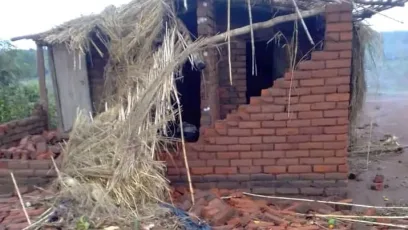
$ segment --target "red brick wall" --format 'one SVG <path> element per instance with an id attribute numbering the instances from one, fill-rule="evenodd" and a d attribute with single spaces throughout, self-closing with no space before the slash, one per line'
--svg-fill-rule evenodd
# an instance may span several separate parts
<path id="1" fill-rule="evenodd" d="M 0 148 L 6 148 L 12 146 L 17 143 L 23 138 L 28 135 L 32 135 L 42 133 L 46 129 L 47 121 L 47 117 L 41 109 L 38 109 L 33 112 L 32 116 L 20 120 L 16 120 L 8 122 L 9 123 L 0 124 Z"/>
<path id="2" fill-rule="evenodd" d="M 273 194 L 334 195 L 345 195 L 348 169 L 346 158 L 347 150 L 349 94 L 351 59 L 351 41 L 352 37 L 351 6 L 343 4 L 327 6 L 326 11 L 326 38 L 324 50 L 314 52 L 311 60 L 301 62 L 294 73 L 287 73 L 284 78 L 277 80 L 272 88 L 263 90 L 261 97 L 252 97 L 249 105 L 240 105 L 236 111 L 227 115 L 226 119 L 217 121 L 214 128 L 204 128 L 198 143 L 189 144 L 187 152 L 194 185 L 198 188 L 239 188 L 257 193 Z M 175 184 L 185 184 L 186 178 L 181 153 L 168 162 L 168 177 Z M 290 104 L 287 102 L 290 94 Z"/>

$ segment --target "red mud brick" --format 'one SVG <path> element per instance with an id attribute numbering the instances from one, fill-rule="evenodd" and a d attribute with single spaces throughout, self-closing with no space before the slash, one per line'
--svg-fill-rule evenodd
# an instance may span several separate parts
<path id="1" fill-rule="evenodd" d="M 325 134 L 343 134 L 348 132 L 348 126 L 346 125 L 342 126 L 338 126 L 324 127 L 324 130 Z"/>
<path id="2" fill-rule="evenodd" d="M 288 136 L 287 138 L 287 142 L 291 143 L 295 143 L 306 142 L 310 141 L 311 139 L 310 135 L 295 135 L 291 136 Z"/>
<path id="3" fill-rule="evenodd" d="M 299 128 L 300 135 L 301 134 L 313 134 L 311 135 L 320 134 L 324 134 L 323 129 L 323 127 L 303 127 Z"/>
<path id="4" fill-rule="evenodd" d="M 299 129 L 297 128 L 279 128 L 277 129 L 276 130 L 276 135 L 281 136 L 291 135 L 295 135 L 299 134 Z"/>
<path id="5" fill-rule="evenodd" d="M 324 160 L 323 158 L 316 158 L 310 157 L 312 158 L 300 158 L 300 164 L 313 165 L 319 164 L 323 164 Z"/>
<path id="6" fill-rule="evenodd" d="M 299 112 L 298 116 L 300 120 L 301 119 L 308 119 L 319 118 L 323 117 L 323 112 L 321 111 L 312 111 L 308 112 Z"/>
<path id="7" fill-rule="evenodd" d="M 286 171 L 286 166 L 265 166 L 263 170 L 263 172 L 268 173 L 274 174 L 285 173 Z"/>
<path id="8" fill-rule="evenodd" d="M 339 23 L 330 23 L 326 25 L 326 31 L 329 32 L 336 32 L 351 31 L 352 29 L 352 23 L 348 22 L 343 22 Z"/>
<path id="9" fill-rule="evenodd" d="M 251 135 L 251 130 L 249 129 L 235 128 L 231 128 L 233 129 L 228 129 L 228 136 L 247 136 Z"/>
<path id="10" fill-rule="evenodd" d="M 291 120 L 287 121 L 287 127 L 307 127 L 311 125 L 311 120 Z"/>
<path id="11" fill-rule="evenodd" d="M 258 144 L 262 143 L 262 137 L 256 136 L 252 136 L 254 137 L 240 137 L 239 139 L 239 143 L 242 144 Z"/>
<path id="12" fill-rule="evenodd" d="M 276 150 L 277 151 L 263 151 L 262 155 L 264 159 L 265 158 L 283 158 L 285 153 L 284 151 L 280 151 Z"/>
<path id="13" fill-rule="evenodd" d="M 326 86 L 327 85 L 346 85 L 350 84 L 350 76 L 339 76 L 341 77 L 337 77 L 329 78 L 325 79 Z"/>
<path id="14" fill-rule="evenodd" d="M 253 129 L 253 135 L 274 135 L 275 133 L 275 129 Z"/>
<path id="15" fill-rule="evenodd" d="M 326 68 L 330 69 L 331 68 L 350 68 L 351 64 L 351 59 L 339 59 L 337 60 L 327 60 L 326 63 Z M 331 81 L 330 84 L 333 84 Z M 326 82 L 328 85 L 327 81 Z"/>
<path id="16" fill-rule="evenodd" d="M 326 157 L 328 158 L 324 158 L 324 164 L 334 164 L 332 165 L 336 164 L 338 165 L 341 164 L 345 164 L 346 162 L 346 158 L 344 157 Z"/>
<path id="17" fill-rule="evenodd" d="M 293 165 L 288 167 L 288 172 L 291 173 L 308 173 L 312 172 L 312 166 L 306 165 Z"/>
<path id="18" fill-rule="evenodd" d="M 272 113 L 261 113 L 257 114 L 251 114 L 250 116 L 251 120 L 258 121 L 264 121 L 273 120 L 274 118 L 274 114 Z"/>
<path id="19" fill-rule="evenodd" d="M 325 94 L 336 93 L 337 91 L 337 87 L 335 86 L 331 86 L 325 85 L 327 86 L 313 87 L 311 89 L 311 93 L 314 94 Z"/>
<path id="20" fill-rule="evenodd" d="M 298 144 L 296 143 L 279 143 L 274 145 L 276 151 L 277 150 L 294 150 L 298 149 Z"/>
<path id="21" fill-rule="evenodd" d="M 284 112 L 285 106 L 283 105 L 262 105 L 262 109 L 261 107 L 263 113 L 282 112 Z"/>
<path id="22" fill-rule="evenodd" d="M 312 54 L 312 60 L 331 60 L 339 58 L 339 53 L 337 52 L 318 51 L 314 51 Z"/>
<path id="23" fill-rule="evenodd" d="M 297 117 L 296 113 L 275 113 L 274 120 L 276 121 L 285 120 L 289 120 L 296 119 Z"/>
<path id="24" fill-rule="evenodd" d="M 335 165 L 314 165 L 313 168 L 313 172 L 324 173 L 337 172 L 337 166 Z"/>
<path id="25" fill-rule="evenodd" d="M 321 142 L 328 141 L 332 141 L 336 140 L 336 136 L 335 135 L 331 135 L 325 134 L 327 135 L 312 135 L 312 141 Z"/>
<path id="26" fill-rule="evenodd" d="M 251 150 L 251 146 L 249 145 L 229 145 L 228 148 L 229 151 L 247 151 Z"/>
<path id="27" fill-rule="evenodd" d="M 308 103 L 321 102 L 325 100 L 325 95 L 305 95 L 300 97 L 300 102 L 303 103 Z"/>
<path id="28" fill-rule="evenodd" d="M 286 141 L 286 137 L 284 136 L 263 136 L 262 139 L 263 143 L 282 143 Z"/>
<path id="29" fill-rule="evenodd" d="M 286 151 L 285 156 L 289 158 L 304 157 L 310 156 L 309 155 L 309 151 L 307 150 L 288 150 L 290 151 Z"/>
<path id="30" fill-rule="evenodd" d="M 349 110 L 344 109 L 342 110 L 330 110 L 324 111 L 324 117 L 348 117 L 349 111 Z"/>
<path id="31" fill-rule="evenodd" d="M 275 159 L 255 159 L 254 161 L 254 165 L 260 166 L 267 165 L 275 165 L 276 162 Z"/>
<path id="32" fill-rule="evenodd" d="M 245 166 L 252 165 L 252 160 L 250 159 L 234 159 L 232 160 L 231 161 L 231 166 Z"/>
<path id="33" fill-rule="evenodd" d="M 207 166 L 230 166 L 230 164 L 229 160 L 208 160 L 207 162 Z M 195 167 L 197 166 L 191 165 L 190 165 L 191 167 Z"/>
<path id="34" fill-rule="evenodd" d="M 261 158 L 262 152 L 258 151 L 251 151 L 249 152 L 241 152 L 240 154 L 240 158 L 243 159 L 248 159 Z"/>
<path id="35" fill-rule="evenodd" d="M 299 164 L 299 159 L 297 158 L 280 158 L 282 159 L 278 159 L 276 163 L 276 165 L 295 165 Z"/>
<path id="36" fill-rule="evenodd" d="M 303 61 L 298 64 L 298 69 L 301 70 L 312 70 L 323 69 L 325 68 L 325 64 L 324 61 Z"/>
<path id="37" fill-rule="evenodd" d="M 221 152 L 217 153 L 217 158 L 220 159 L 238 159 L 239 157 L 239 153 L 237 152 Z"/>
<path id="38" fill-rule="evenodd" d="M 191 169 L 192 174 L 198 175 L 202 175 L 211 174 L 214 172 L 213 167 L 196 167 Z"/>
<path id="39" fill-rule="evenodd" d="M 248 167 L 242 166 L 237 168 L 239 168 L 239 173 L 244 174 L 250 174 L 261 173 L 262 171 L 262 170 L 261 166 L 250 166 Z"/>
<path id="40" fill-rule="evenodd" d="M 242 129 L 243 129 L 260 128 L 261 126 L 261 122 L 259 121 L 243 121 L 239 122 L 239 128 Z"/>
<path id="41" fill-rule="evenodd" d="M 236 174 L 237 172 L 237 167 L 215 167 L 215 173 L 218 174 Z"/>
<path id="42" fill-rule="evenodd" d="M 238 137 L 216 137 L 215 140 L 216 144 L 219 145 L 234 144 L 238 144 Z"/>
<path id="43" fill-rule="evenodd" d="M 342 173 L 348 173 L 349 170 L 348 165 L 339 165 L 338 167 L 338 171 Z"/>
<path id="44" fill-rule="evenodd" d="M 330 51 L 340 51 L 351 50 L 352 48 L 352 42 L 348 41 L 340 42 L 333 42 L 329 41 L 325 43 L 325 50 Z"/>
<path id="45" fill-rule="evenodd" d="M 313 119 L 312 122 L 312 126 L 321 126 L 336 125 L 337 122 L 335 118 L 323 118 L 319 119 Z"/>
<path id="46" fill-rule="evenodd" d="M 294 112 L 303 111 L 310 111 L 311 109 L 311 105 L 309 104 L 292 104 L 288 106 L 288 111 Z"/>
<path id="47" fill-rule="evenodd" d="M 310 156 L 313 157 L 330 157 L 335 156 L 335 151 L 333 150 L 311 150 L 310 152 Z"/>
<path id="48" fill-rule="evenodd" d="M 286 127 L 286 121 L 282 121 L 284 120 L 280 121 L 263 121 L 261 124 L 263 128 L 271 128 Z"/>
<path id="49" fill-rule="evenodd" d="M 324 79 L 309 79 L 307 80 L 300 80 L 300 86 L 307 86 L 305 87 L 314 86 L 323 86 L 324 84 Z"/>

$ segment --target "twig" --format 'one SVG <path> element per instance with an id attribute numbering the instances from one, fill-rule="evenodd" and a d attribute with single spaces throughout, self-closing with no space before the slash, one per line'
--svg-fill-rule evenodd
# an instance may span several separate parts
<path id="1" fill-rule="evenodd" d="M 52 209 L 50 208 L 46 210 L 40 217 L 40 219 L 39 219 L 33 223 L 21 230 L 27 230 L 37 226 L 43 222 L 53 214 Z"/>
<path id="2" fill-rule="evenodd" d="M 229 76 L 230 83 L 232 86 L 232 72 L 231 55 L 231 35 L 230 31 L 231 23 L 231 0 L 228 0 L 228 17 L 227 30 L 228 48 L 228 52 Z"/>
<path id="3" fill-rule="evenodd" d="M 336 218 L 339 220 L 354 222 L 361 223 L 369 224 L 373 225 L 384 226 L 400 228 L 404 229 L 408 229 L 408 225 L 400 225 L 384 223 L 375 222 L 369 221 L 359 220 L 344 218 Z"/>
<path id="4" fill-rule="evenodd" d="M 204 46 L 206 45 L 218 43 L 224 40 L 228 36 L 234 37 L 237 36 L 243 35 L 248 33 L 252 30 L 250 25 L 242 27 L 236 29 L 207 38 L 203 41 L 202 45 Z M 261 22 L 252 24 L 252 28 L 254 31 L 256 30 L 269 28 L 281 23 L 297 20 L 298 16 L 297 12 L 289 15 L 279 16 L 277 17 L 264 22 Z M 312 10 L 302 11 L 301 14 L 303 18 L 305 18 L 313 16 L 320 14 L 325 10 L 321 8 L 317 8 Z"/>
<path id="5" fill-rule="evenodd" d="M 296 0 L 292 0 L 293 3 L 297 14 L 299 17 L 303 27 L 311 44 L 314 46 L 315 44 L 306 25 L 306 24 L 299 9 L 297 5 Z"/>
<path id="6" fill-rule="evenodd" d="M 25 207 L 23 199 L 20 192 L 16 181 L 13 173 L 11 171 L 10 173 L 11 177 L 17 194 L 21 205 L 27 221 L 30 226 L 31 224 L 31 222 L 28 214 Z"/>
<path id="7" fill-rule="evenodd" d="M 313 200 L 309 199 L 295 198 L 285 197 L 269 196 L 261 195 L 250 193 L 245 192 L 242 194 L 246 195 L 256 197 L 271 199 L 286 200 L 299 201 L 308 202 L 312 202 L 337 205 L 349 206 L 366 208 L 381 209 L 404 209 L 408 210 L 408 207 L 388 207 L 376 206 L 357 204 L 348 203 L 329 201 Z M 230 198 L 232 197 L 223 197 L 227 199 Z"/>
<path id="8" fill-rule="evenodd" d="M 371 219 L 404 219 L 408 218 L 408 216 L 368 216 L 350 215 L 344 215 L 326 214 L 311 214 L 295 213 L 295 215 L 300 216 L 309 216 L 313 217 L 330 218 L 345 218 L 358 219 L 362 218 Z"/>
<path id="9" fill-rule="evenodd" d="M 180 100 L 177 93 L 177 89 L 176 91 L 173 91 L 175 96 L 176 101 L 178 105 L 178 111 L 179 109 L 178 115 L 179 117 L 181 134 L 182 146 L 183 156 L 186 169 L 190 192 L 192 202 L 193 206 L 195 204 L 194 191 L 192 184 L 190 170 L 186 152 L 185 144 L 184 133 L 182 117 L 180 107 L 181 105 Z"/>
<path id="10" fill-rule="evenodd" d="M 251 28 L 251 39 L 252 57 L 252 75 L 255 76 L 255 58 L 255 49 L 254 32 L 252 27 L 253 21 L 252 15 L 251 0 L 247 0 L 248 10 L 249 16 L 249 20 Z"/>

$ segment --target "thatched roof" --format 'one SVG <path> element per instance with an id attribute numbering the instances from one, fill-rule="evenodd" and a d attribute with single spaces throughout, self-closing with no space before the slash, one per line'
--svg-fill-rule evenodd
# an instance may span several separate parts
<path id="1" fill-rule="evenodd" d="M 104 18 L 116 15 L 126 17 L 133 16 L 123 20 L 135 20 L 134 15 L 130 11 L 140 11 L 140 8 L 143 7 L 142 1 L 131 1 L 131 2 L 120 7 L 109 6 L 104 11 L 99 14 L 84 16 L 67 22 L 48 31 L 36 34 L 22 36 L 13 38 L 12 41 L 15 41 L 25 39 L 29 39 L 48 44 L 62 43 L 80 38 L 84 36 L 88 36 L 90 31 L 103 24 Z M 321 7 L 327 4 L 333 3 L 346 2 L 353 4 L 354 10 L 354 20 L 359 21 L 363 19 L 368 18 L 381 11 L 397 6 L 403 6 L 408 0 L 356 0 L 352 1 L 346 0 L 296 0 L 298 7 L 302 10 L 308 10 Z M 251 4 L 255 7 L 266 7 L 269 9 L 274 8 L 287 10 L 289 14 L 295 10 L 292 0 L 251 0 Z M 197 5 L 197 0 L 174 0 L 181 8 L 187 5 L 189 10 L 195 9 Z M 246 0 L 233 0 L 233 5 L 236 7 L 247 7 Z M 226 0 L 215 0 L 216 3 L 224 3 L 225 5 Z"/>

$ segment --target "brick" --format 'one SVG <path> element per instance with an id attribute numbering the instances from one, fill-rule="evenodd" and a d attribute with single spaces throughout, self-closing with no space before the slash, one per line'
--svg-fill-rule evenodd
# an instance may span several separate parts
<path id="1" fill-rule="evenodd" d="M 324 160 L 324 158 L 310 157 L 306 158 L 300 158 L 300 164 L 312 165 L 319 164 L 323 164 Z"/>
<path id="2" fill-rule="evenodd" d="M 287 121 L 287 127 L 307 127 L 311 125 L 311 120 L 289 120 L 291 121 Z"/>
<path id="3" fill-rule="evenodd" d="M 286 166 L 264 166 L 263 171 L 265 173 L 277 174 L 281 173 L 285 173 L 286 171 Z"/>
<path id="4" fill-rule="evenodd" d="M 326 25 L 326 31 L 329 32 L 343 32 L 352 31 L 352 24 L 350 21 L 349 23 L 345 22 L 341 22 L 339 23 L 330 23 Z"/>
<path id="5" fill-rule="evenodd" d="M 288 166 L 288 172 L 291 173 L 308 173 L 312 172 L 312 166 L 306 165 L 291 165 L 293 166 Z"/>
<path id="6" fill-rule="evenodd" d="M 342 150 L 336 150 L 335 156 L 339 157 L 343 157 L 347 156 L 348 151 L 346 150 L 348 149 L 344 149 Z"/>
<path id="7" fill-rule="evenodd" d="M 255 136 L 251 137 L 239 137 L 239 143 L 242 144 L 258 144 L 262 143 L 262 137 L 258 136 Z"/>
<path id="8" fill-rule="evenodd" d="M 228 146 L 226 145 L 204 145 L 204 151 L 213 152 L 217 152 L 228 151 Z"/>
<path id="9" fill-rule="evenodd" d="M 299 112 L 298 114 L 298 118 L 301 119 L 308 119 L 319 118 L 323 117 L 323 112 L 321 111 L 309 111 L 305 112 Z"/>
<path id="10" fill-rule="evenodd" d="M 337 166 L 335 165 L 314 165 L 313 168 L 313 172 L 324 173 L 337 172 Z"/>
<path id="11" fill-rule="evenodd" d="M 311 105 L 309 104 L 290 104 L 292 105 L 288 105 L 288 111 L 293 112 L 306 111 L 310 111 L 311 109 Z"/>
<path id="12" fill-rule="evenodd" d="M 328 158 L 324 158 L 324 164 L 345 164 L 346 162 L 346 158 L 344 157 L 326 157 Z"/>
<path id="13" fill-rule="evenodd" d="M 248 174 L 243 174 L 239 175 L 228 175 L 227 177 L 229 181 L 249 181 L 250 179 L 250 175 Z M 240 170 L 239 169 L 240 173 L 242 173 L 244 172 L 240 172 L 242 171 Z M 248 168 L 247 166 L 246 168 Z"/>
<path id="14" fill-rule="evenodd" d="M 254 144 L 252 145 L 251 146 L 251 150 L 256 151 L 272 150 L 274 149 L 274 144 Z"/>
<path id="15" fill-rule="evenodd" d="M 346 109 L 342 109 L 344 110 L 332 110 L 324 111 L 324 117 L 346 117 L 347 119 L 349 111 Z"/>
<path id="16" fill-rule="evenodd" d="M 207 166 L 230 166 L 230 165 L 229 162 L 230 164 L 229 160 L 208 160 L 207 162 Z M 189 166 L 193 167 L 195 166 L 191 165 Z"/>
<path id="17" fill-rule="evenodd" d="M 350 85 L 341 85 L 337 86 L 337 93 L 349 93 L 350 91 Z"/>
<path id="18" fill-rule="evenodd" d="M 294 150 L 298 149 L 298 143 L 277 143 L 274 145 L 274 149 L 277 150 Z"/>
<path id="19" fill-rule="evenodd" d="M 351 64 L 351 59 L 339 59 L 337 60 L 327 60 L 326 63 L 326 68 L 330 69 L 331 68 L 350 68 Z"/>
<path id="20" fill-rule="evenodd" d="M 286 181 L 298 180 L 300 176 L 301 175 L 292 173 L 290 174 L 280 174 L 276 175 L 277 180 Z"/>
<path id="21" fill-rule="evenodd" d="M 339 70 L 337 69 L 326 69 L 322 70 L 317 70 L 312 72 L 313 77 L 318 78 L 322 77 L 324 78 L 331 77 L 335 77 L 339 75 Z"/>
<path id="22" fill-rule="evenodd" d="M 321 126 L 336 125 L 337 123 L 336 119 L 334 118 L 322 118 L 320 119 L 313 119 L 312 122 L 312 126 Z"/>
<path id="23" fill-rule="evenodd" d="M 210 174 L 214 173 L 213 167 L 193 167 L 195 168 L 191 168 L 191 173 L 197 175 L 203 175 Z"/>
<path id="24" fill-rule="evenodd" d="M 324 194 L 324 188 L 316 188 L 310 187 L 306 187 L 304 188 L 300 188 L 300 193 L 306 195 L 316 196 L 320 196 Z"/>
<path id="25" fill-rule="evenodd" d="M 338 59 L 339 57 L 339 53 L 337 52 L 318 51 L 314 51 L 312 54 L 312 60 L 319 60 L 317 61 L 324 60 L 329 60 Z"/>
<path id="26" fill-rule="evenodd" d="M 277 121 L 281 121 L 288 120 L 297 119 L 297 117 L 296 113 L 275 113 L 274 120 Z M 286 123 L 284 123 L 285 125 L 286 127 Z M 283 127 L 281 126 L 280 126 L 278 127 Z M 266 127 L 265 125 L 264 127 Z"/>
<path id="27" fill-rule="evenodd" d="M 250 159 L 234 159 L 232 160 L 231 161 L 231 166 L 248 166 L 252 165 L 252 160 Z"/>
<path id="28" fill-rule="evenodd" d="M 275 88 L 271 88 L 273 89 L 269 89 L 269 95 L 267 96 L 286 96 L 288 95 L 288 91 L 287 89 Z"/>
<path id="29" fill-rule="evenodd" d="M 276 194 L 281 195 L 295 195 L 299 194 L 299 189 L 297 188 L 276 188 Z"/>
<path id="30" fill-rule="evenodd" d="M 340 41 L 340 33 L 338 32 L 329 32 L 331 33 L 326 33 L 325 37 L 327 41 Z"/>
<path id="31" fill-rule="evenodd" d="M 325 196 L 332 196 L 347 197 L 348 192 L 346 188 L 325 188 Z"/>
<path id="32" fill-rule="evenodd" d="M 201 152 L 200 154 L 199 152 L 199 157 L 197 158 L 204 160 L 215 159 L 216 157 L 216 153 L 214 152 Z"/>
<path id="33" fill-rule="evenodd" d="M 300 173 L 299 179 L 310 180 L 320 180 L 324 179 L 325 175 L 320 173 L 302 173 L 301 175 Z"/>
<path id="34" fill-rule="evenodd" d="M 344 173 L 348 173 L 349 171 L 349 169 L 347 165 L 345 164 L 343 165 L 339 165 L 338 167 L 338 171 Z"/>
<path id="35" fill-rule="evenodd" d="M 274 188 L 262 187 L 252 188 L 253 193 L 267 195 L 272 195 L 276 194 L 276 189 Z"/>
<path id="36" fill-rule="evenodd" d="M 215 174 L 236 174 L 237 172 L 237 167 L 215 167 Z"/>
<path id="37" fill-rule="evenodd" d="M 284 112 L 285 106 L 281 105 L 262 105 L 262 107 L 261 108 L 263 113 L 267 113 L 280 112 Z"/>
<path id="38" fill-rule="evenodd" d="M 335 151 L 333 150 L 311 150 L 310 152 L 310 156 L 313 157 L 328 157 L 335 156 Z"/>
<path id="39" fill-rule="evenodd" d="M 325 84 L 328 85 L 347 85 L 349 88 L 350 80 L 350 76 L 339 76 L 341 77 L 337 77 L 329 78 L 325 79 Z"/>
<path id="40" fill-rule="evenodd" d="M 303 61 L 299 63 L 297 67 L 300 70 L 312 70 L 323 69 L 325 68 L 325 64 L 324 61 Z"/>
<path id="41" fill-rule="evenodd" d="M 299 143 L 299 149 L 303 149 L 301 150 L 308 149 L 322 149 L 324 145 L 323 143 L 319 142 L 309 142 L 305 143 Z"/>
<path id="42" fill-rule="evenodd" d="M 306 79 L 304 80 L 300 80 L 300 86 L 304 87 L 317 86 L 323 86 L 324 84 L 324 79 Z"/>
<path id="43" fill-rule="evenodd" d="M 351 68 L 342 68 L 338 70 L 339 77 L 340 76 L 350 76 L 351 74 Z"/>
<path id="44" fill-rule="evenodd" d="M 251 104 L 249 105 L 245 105 L 245 111 L 249 113 L 257 113 L 261 112 L 261 106 L 259 105 L 255 105 Z M 239 105 L 242 106 L 244 105 Z"/>
<path id="45" fill-rule="evenodd" d="M 320 134 L 324 134 L 324 132 L 323 127 L 303 127 L 299 128 L 299 133 L 302 134 L 309 134 L 313 135 Z"/>
<path id="46" fill-rule="evenodd" d="M 276 179 L 276 176 L 274 175 L 268 174 L 264 174 L 260 173 L 258 174 L 252 174 L 251 176 L 251 180 L 256 181 L 271 181 Z"/>
<path id="47" fill-rule="evenodd" d="M 325 95 L 305 95 L 300 97 L 300 102 L 302 103 L 306 103 L 321 102 L 325 100 Z"/>
<path id="48" fill-rule="evenodd" d="M 260 166 L 240 166 L 242 167 L 238 167 L 239 171 L 239 173 L 246 174 L 261 173 L 262 171 L 262 167 Z"/>
<path id="49" fill-rule="evenodd" d="M 295 135 L 299 134 L 299 129 L 297 128 L 277 128 L 276 131 L 276 135 L 281 136 L 291 135 Z"/>
<path id="50" fill-rule="evenodd" d="M 239 153 L 237 152 L 221 152 L 217 153 L 217 158 L 220 159 L 238 159 L 239 157 Z"/>
<path id="51" fill-rule="evenodd" d="M 249 145 L 228 145 L 228 151 L 247 151 L 251 150 L 251 146 Z"/>
<path id="52" fill-rule="evenodd" d="M 315 87 L 311 88 L 311 93 L 314 94 L 323 94 L 336 93 L 337 91 L 337 87 L 335 86 L 324 86 L 320 87 Z"/>
<path id="53" fill-rule="evenodd" d="M 279 159 L 276 161 L 276 165 L 282 166 L 283 165 L 298 165 L 299 163 L 299 159 L 297 158 L 282 158 L 280 159 Z"/>
<path id="54" fill-rule="evenodd" d="M 241 152 L 240 154 L 240 158 L 243 159 L 248 159 L 261 158 L 262 152 L 260 151 L 251 151 L 249 152 Z"/>
<path id="55" fill-rule="evenodd" d="M 301 87 L 299 88 L 293 89 L 292 91 L 292 95 L 296 96 L 307 95 L 311 94 L 311 89 L 307 87 Z"/>
<path id="56" fill-rule="evenodd" d="M 255 159 L 254 161 L 254 165 L 261 166 L 275 165 L 276 162 L 275 159 Z"/>
<path id="57" fill-rule="evenodd" d="M 263 128 L 265 129 L 253 129 L 253 135 L 274 135 L 275 133 L 275 129 L 269 129 Z"/>
<path id="58" fill-rule="evenodd" d="M 231 128 L 233 129 L 228 129 L 228 136 L 250 136 L 251 134 L 251 129 L 237 128 Z"/>
<path id="59" fill-rule="evenodd" d="M 341 32 L 340 35 L 340 40 L 343 41 L 352 41 L 353 37 L 353 33 L 351 32 Z"/>
<path id="60" fill-rule="evenodd" d="M 332 94 L 326 95 L 326 101 L 333 101 L 337 102 L 342 101 L 349 101 L 350 97 L 351 96 L 347 93 L 339 93 L 337 94 Z"/>
<path id="61" fill-rule="evenodd" d="M 207 166 L 206 161 L 204 160 L 189 160 L 189 166 L 192 167 L 203 167 Z M 180 165 L 177 166 L 184 166 L 184 164 Z M 208 165 L 211 166 L 213 165 Z M 227 163 L 228 165 L 228 162 Z"/>
<path id="62" fill-rule="evenodd" d="M 351 22 L 353 19 L 351 11 L 349 12 L 341 13 L 340 17 L 340 21 L 347 22 Z"/>
<path id="63" fill-rule="evenodd" d="M 325 110 L 332 109 L 336 108 L 336 106 L 335 102 L 320 102 L 312 104 L 311 105 L 311 110 Z"/>
<path id="64" fill-rule="evenodd" d="M 284 151 L 280 151 L 276 150 L 277 151 L 263 151 L 262 156 L 264 158 L 283 158 L 285 154 L 285 152 Z"/>
<path id="65" fill-rule="evenodd" d="M 243 122 L 239 122 L 239 128 L 242 129 L 260 128 L 261 126 L 261 122 L 257 121 L 241 121 Z"/>
<path id="66" fill-rule="evenodd" d="M 324 127 L 324 133 L 329 134 L 341 134 L 348 133 L 348 126 L 346 125 L 342 126 L 338 126 Z"/>
<path id="67" fill-rule="evenodd" d="M 340 18 L 341 18 L 340 15 L 342 14 L 338 13 L 329 13 L 331 14 L 327 14 L 325 18 L 326 19 L 326 23 L 340 22 L 341 21 Z"/>
<path id="68" fill-rule="evenodd" d="M 311 140 L 310 135 L 291 135 L 293 136 L 288 136 L 287 138 L 287 142 L 292 143 L 307 142 Z"/>
<path id="69" fill-rule="evenodd" d="M 348 41 L 346 42 L 330 42 L 330 41 L 325 43 L 325 50 L 330 51 L 340 51 L 351 50 L 352 48 L 352 43 Z"/>
<path id="70" fill-rule="evenodd" d="M 263 136 L 262 139 L 263 143 L 281 143 L 286 142 L 286 137 L 282 136 Z"/>
<path id="71" fill-rule="evenodd" d="M 275 97 L 273 101 L 274 104 L 278 105 L 282 105 L 295 104 L 299 102 L 299 98 L 295 96 L 290 96 L 292 97 L 286 96 L 288 97 Z M 295 90 L 294 88 L 293 91 Z"/>
<path id="72" fill-rule="evenodd" d="M 341 51 L 340 54 L 340 58 L 352 58 L 352 51 L 351 50 L 347 50 L 345 51 Z"/>
<path id="73" fill-rule="evenodd" d="M 32 160 L 28 161 L 29 163 L 29 168 L 32 169 L 50 169 L 52 164 L 53 163 L 49 160 Z M 12 162 L 9 162 L 9 166 L 10 168 L 10 163 Z"/>
<path id="74" fill-rule="evenodd" d="M 274 118 L 274 114 L 272 113 L 261 113 L 257 114 L 252 114 L 250 115 L 250 119 L 254 121 L 264 121 L 273 120 Z"/>
<path id="75" fill-rule="evenodd" d="M 312 135 L 312 138 L 311 136 L 312 141 L 321 142 L 329 141 L 333 141 L 336 140 L 336 136 L 335 135 L 331 135 L 325 134 L 327 135 Z"/>

